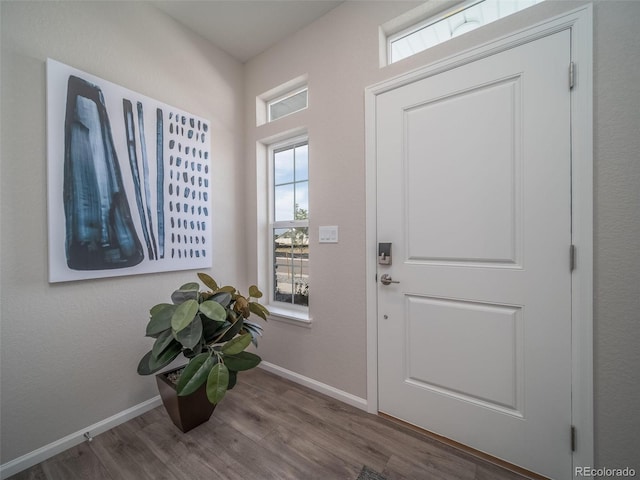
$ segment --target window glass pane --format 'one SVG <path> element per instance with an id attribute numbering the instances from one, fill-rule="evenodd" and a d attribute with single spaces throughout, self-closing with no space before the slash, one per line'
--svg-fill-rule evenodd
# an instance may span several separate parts
<path id="1" fill-rule="evenodd" d="M 303 182 L 299 182 L 295 184 L 295 220 L 304 220 L 308 219 L 309 202 L 308 197 L 308 180 Z"/>
<path id="2" fill-rule="evenodd" d="M 274 212 L 274 219 L 276 222 L 281 221 L 289 221 L 294 220 L 294 209 L 295 203 L 294 184 L 288 184 L 275 187 L 274 202 L 275 211 Z"/>
<path id="3" fill-rule="evenodd" d="M 288 146 L 273 151 L 273 182 L 272 186 L 274 194 L 273 211 L 273 222 L 285 222 L 286 228 L 281 224 L 273 226 L 273 245 L 272 300 L 306 308 L 309 304 L 308 265 L 309 261 L 308 246 L 309 242 L 308 227 L 309 210 L 308 147 L 306 142 L 292 143 Z M 286 225 L 292 221 L 296 221 L 296 227 Z"/>
<path id="4" fill-rule="evenodd" d="M 395 35 L 390 40 L 390 63 L 396 62 L 460 35 L 529 7 L 543 0 L 479 0 L 474 2 L 468 2 L 467 6 L 458 12 L 459 7 L 454 7 L 453 11 L 439 18 L 435 18 L 423 23 L 421 27 Z"/>
<path id="5" fill-rule="evenodd" d="M 298 181 L 304 180 L 308 180 L 308 144 L 304 144 L 295 148 L 295 180 Z"/>
<path id="6" fill-rule="evenodd" d="M 275 301 L 304 306 L 308 306 L 309 302 L 308 267 L 308 227 L 286 229 L 274 229 L 274 287 L 273 296 Z"/>
<path id="7" fill-rule="evenodd" d="M 274 184 L 277 185 L 294 181 L 294 150 L 291 148 L 274 152 Z"/>
<path id="8" fill-rule="evenodd" d="M 269 104 L 269 119 L 272 121 L 282 117 L 301 110 L 307 107 L 307 88 L 297 93 L 279 100 L 276 100 Z"/>

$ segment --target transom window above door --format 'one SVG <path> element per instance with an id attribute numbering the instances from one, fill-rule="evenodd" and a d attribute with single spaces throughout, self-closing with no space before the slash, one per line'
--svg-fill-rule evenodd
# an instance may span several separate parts
<path id="1" fill-rule="evenodd" d="M 539 3 L 544 0 L 469 0 L 439 14 L 425 19 L 419 19 L 419 13 L 415 13 L 418 17 L 414 23 L 407 27 L 396 30 L 392 29 L 387 32 L 387 40 L 386 44 L 388 64 L 394 63 L 482 26 L 488 24 Z"/>

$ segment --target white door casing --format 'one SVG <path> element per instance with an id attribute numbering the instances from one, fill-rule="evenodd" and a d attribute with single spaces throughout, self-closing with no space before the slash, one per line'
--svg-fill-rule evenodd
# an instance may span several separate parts
<path id="1" fill-rule="evenodd" d="M 571 151 L 572 145 L 570 115 L 577 110 L 570 102 L 567 78 L 574 21 L 561 29 L 557 24 L 542 36 L 538 28 L 535 42 L 520 41 L 487 55 L 488 47 L 465 61 L 451 61 L 451 68 L 435 68 L 435 74 L 368 89 L 369 141 L 375 114 L 375 143 L 369 142 L 368 167 L 376 165 L 377 232 L 368 231 L 370 251 L 376 249 L 375 241 L 393 241 L 393 265 L 378 267 L 377 274 L 391 274 L 400 284 L 368 286 L 378 297 L 376 309 L 369 304 L 369 348 L 378 354 L 375 408 L 521 466 L 557 478 L 571 478 L 570 424 L 576 420 L 590 426 L 584 403 L 579 405 L 582 419 L 571 420 L 571 383 L 583 392 L 588 381 L 570 369 L 578 357 L 590 359 L 590 352 L 572 351 L 572 337 L 585 338 L 590 321 L 577 334 L 571 323 L 572 305 L 590 313 L 576 288 L 590 283 L 590 268 L 586 268 L 571 292 L 572 275 L 568 267 L 568 246 L 577 239 L 587 251 L 591 241 L 584 240 L 585 220 L 574 221 L 574 235 L 571 239 Z M 593 458 L 588 435 L 580 458 Z M 589 168 L 582 168 L 579 181 L 589 176 Z M 590 190 L 583 186 L 573 200 Z M 373 187 L 368 176 L 370 200 Z M 580 214 L 590 209 L 582 204 Z"/>

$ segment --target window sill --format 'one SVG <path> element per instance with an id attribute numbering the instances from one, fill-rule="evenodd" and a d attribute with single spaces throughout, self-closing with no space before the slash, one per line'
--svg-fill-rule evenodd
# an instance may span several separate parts
<path id="1" fill-rule="evenodd" d="M 304 327 L 311 328 L 312 320 L 307 311 L 298 311 L 267 304 L 266 307 L 270 313 L 269 319 Z"/>

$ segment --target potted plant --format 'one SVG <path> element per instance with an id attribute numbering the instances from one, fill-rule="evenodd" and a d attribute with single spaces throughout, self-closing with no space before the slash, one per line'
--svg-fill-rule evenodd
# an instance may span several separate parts
<path id="1" fill-rule="evenodd" d="M 146 328 L 146 335 L 155 339 L 152 349 L 140 360 L 137 371 L 142 375 L 149 375 L 158 372 L 182 354 L 188 359 L 187 364 L 172 371 L 157 374 L 156 378 L 163 403 L 174 423 L 184 432 L 208 420 L 215 407 L 236 383 L 238 372 L 256 367 L 261 361 L 260 356 L 244 350 L 252 343 L 256 346 L 258 337 L 262 335 L 262 326 L 247 319 L 254 313 L 266 321 L 269 311 L 254 299 L 262 298 L 260 290 L 254 285 L 249 288 L 248 297 L 243 296 L 234 286 L 219 286 L 213 278 L 203 273 L 198 273 L 199 280 L 211 290 L 200 292 L 200 284 L 196 282 L 184 284 L 170 296 L 173 303 L 161 303 L 151 308 L 149 322 Z M 175 384 L 167 379 L 171 374 L 178 379 Z"/>

